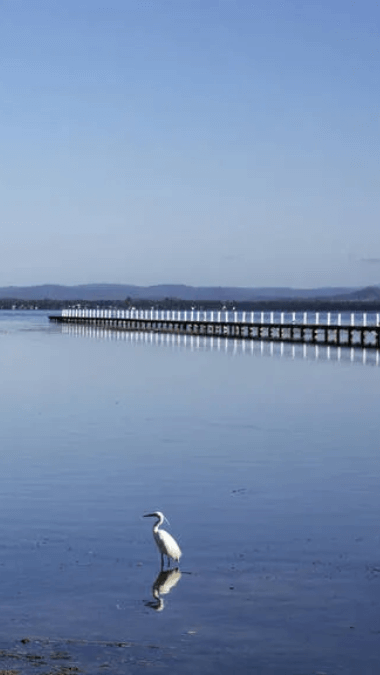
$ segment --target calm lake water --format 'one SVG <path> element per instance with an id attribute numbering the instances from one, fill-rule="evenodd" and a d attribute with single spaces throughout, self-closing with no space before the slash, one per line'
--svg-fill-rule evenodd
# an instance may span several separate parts
<path id="1" fill-rule="evenodd" d="M 380 646 L 380 470 L 379 367 L 373 361 L 317 359 L 289 350 L 282 356 L 268 346 L 211 348 L 209 343 L 157 341 L 101 332 L 70 331 L 54 324 L 41 312 L 0 312 L 0 430 L 2 469 L 0 475 L 1 534 L 0 545 L 0 667 L 24 673 L 64 672 L 63 668 L 76 667 L 85 673 L 165 672 L 214 674 L 243 673 L 290 675 L 378 673 Z M 152 522 L 141 515 L 153 510 L 163 510 L 183 551 L 180 571 L 159 578 L 160 560 L 151 533 Z"/>

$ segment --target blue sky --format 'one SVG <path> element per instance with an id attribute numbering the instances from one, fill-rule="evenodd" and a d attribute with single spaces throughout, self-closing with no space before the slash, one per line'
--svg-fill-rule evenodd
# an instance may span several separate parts
<path id="1" fill-rule="evenodd" d="M 51 283 L 71 284 L 96 282 L 150 284 L 167 282 L 200 285 L 280 286 L 366 285 L 380 282 L 379 79 L 380 69 L 379 2 L 342 0 L 301 1 L 193 0 L 64 0 L 0 0 L 0 142 L 0 217 L 2 240 L 0 251 L 0 285 Z"/>

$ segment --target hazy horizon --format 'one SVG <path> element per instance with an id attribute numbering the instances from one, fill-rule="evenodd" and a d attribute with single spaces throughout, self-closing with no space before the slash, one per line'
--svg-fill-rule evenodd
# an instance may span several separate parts
<path id="1" fill-rule="evenodd" d="M 380 283 L 379 103 L 379 62 L 378 3 L 370 0 L 359 3 L 331 2 L 252 3 L 247 0 L 164 0 L 160 2 L 115 0 L 108 6 L 84 0 L 53 4 L 45 0 L 5 0 L 0 7 L 2 109 L 0 115 L 2 158 L 0 182 L 2 245 L 0 256 L 0 286 L 95 284 L 94 279 L 148 286 L 170 282 L 198 286 L 283 287 L 362 287 Z"/>
<path id="2" fill-rule="evenodd" d="M 188 284 L 172 282 L 167 282 L 147 284 L 139 284 L 132 282 L 90 282 L 86 283 L 61 283 L 49 282 L 34 284 L 8 284 L 0 286 L 0 288 L 13 288 L 50 287 L 66 287 L 71 288 L 85 286 L 91 287 L 116 286 L 141 287 L 141 288 L 173 286 L 175 287 L 214 288 L 231 288 L 254 289 L 275 289 L 314 290 L 328 288 L 345 289 L 350 290 L 356 288 L 363 288 L 366 286 L 329 285 L 315 286 L 277 286 L 273 285 L 263 286 L 257 285 L 251 286 L 247 285 L 207 284 Z M 370 286 L 380 287 L 380 283 L 375 283 Z"/>

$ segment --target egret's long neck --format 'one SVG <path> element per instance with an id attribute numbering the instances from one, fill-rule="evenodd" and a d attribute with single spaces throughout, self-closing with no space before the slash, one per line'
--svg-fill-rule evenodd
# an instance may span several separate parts
<path id="1" fill-rule="evenodd" d="M 158 530 L 158 529 L 162 524 L 164 520 L 163 516 L 161 515 L 158 519 L 156 523 L 153 526 L 153 531 L 155 534 Z"/>

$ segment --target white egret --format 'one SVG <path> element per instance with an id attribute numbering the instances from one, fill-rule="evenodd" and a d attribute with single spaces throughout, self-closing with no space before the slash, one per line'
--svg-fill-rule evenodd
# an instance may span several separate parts
<path id="1" fill-rule="evenodd" d="M 159 528 L 165 520 L 165 515 L 161 512 L 157 511 L 152 513 L 145 514 L 144 517 L 153 517 L 157 518 L 157 522 L 153 526 L 153 535 L 161 556 L 161 569 L 164 565 L 164 556 L 166 556 L 168 561 L 168 565 L 170 568 L 170 558 L 178 562 L 182 554 L 182 553 L 176 541 L 169 533 L 164 530 L 160 530 Z"/>

